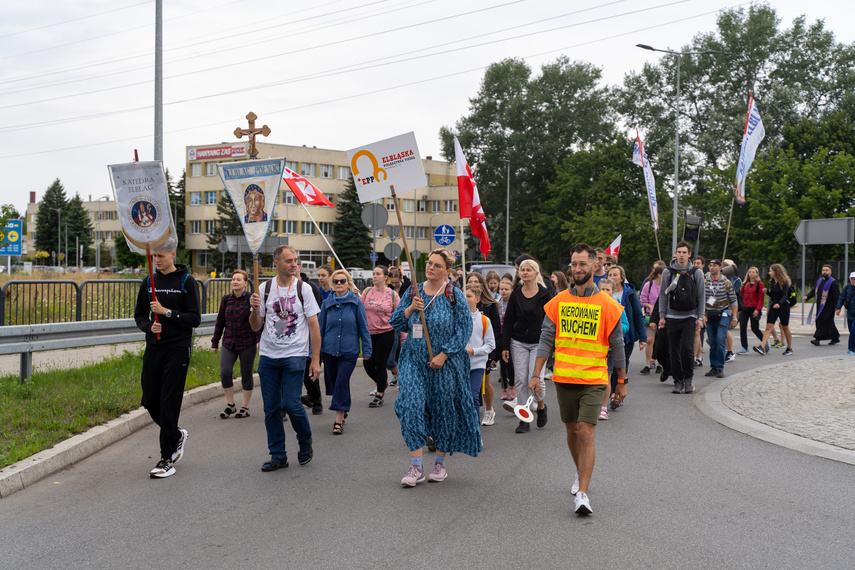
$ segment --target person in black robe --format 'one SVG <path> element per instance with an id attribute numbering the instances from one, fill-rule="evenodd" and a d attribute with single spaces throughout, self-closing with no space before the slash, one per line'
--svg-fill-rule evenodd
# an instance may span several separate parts
<path id="1" fill-rule="evenodd" d="M 834 312 L 840 293 L 839 286 L 831 275 L 831 266 L 827 264 L 822 267 L 822 273 L 814 288 L 809 291 L 807 295 L 803 297 L 803 302 L 815 296 L 817 297 L 815 320 L 816 330 L 812 344 L 819 346 L 821 340 L 830 340 L 830 345 L 834 345 L 840 342 L 840 334 L 834 322 Z"/>

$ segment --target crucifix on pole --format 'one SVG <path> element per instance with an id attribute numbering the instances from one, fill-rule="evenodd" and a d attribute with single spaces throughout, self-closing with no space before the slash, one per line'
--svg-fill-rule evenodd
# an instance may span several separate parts
<path id="1" fill-rule="evenodd" d="M 248 129 L 235 128 L 234 135 L 239 139 L 244 135 L 248 136 L 250 143 L 250 160 L 257 159 L 256 135 L 260 134 L 266 137 L 271 133 L 271 129 L 266 125 L 256 129 L 255 122 L 258 117 L 253 112 L 249 112 L 246 116 L 248 123 Z M 254 291 L 259 291 L 259 255 L 256 250 L 253 254 L 253 283 Z M 238 246 L 240 248 L 240 240 Z"/>
<path id="2" fill-rule="evenodd" d="M 245 135 L 249 138 L 250 146 L 250 150 L 249 154 L 251 159 L 256 159 L 258 153 L 256 145 L 256 136 L 260 134 L 266 137 L 270 134 L 271 130 L 266 124 L 259 128 L 256 128 L 255 122 L 258 117 L 252 112 L 251 112 L 245 116 L 249 124 L 247 129 L 236 128 L 234 132 L 235 136 L 239 139 Z"/>

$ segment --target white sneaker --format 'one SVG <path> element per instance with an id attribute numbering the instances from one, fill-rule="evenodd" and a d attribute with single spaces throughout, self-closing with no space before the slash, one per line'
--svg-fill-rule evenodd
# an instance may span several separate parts
<path id="1" fill-rule="evenodd" d="M 377 392 L 376 388 L 369 392 L 369 396 L 376 396 Z"/>
<path id="2" fill-rule="evenodd" d="M 488 426 L 494 425 L 495 415 L 495 410 L 485 410 L 481 424 L 481 425 Z"/>
<path id="3" fill-rule="evenodd" d="M 517 404 L 517 399 L 515 398 L 511 400 L 507 400 L 503 401 L 502 406 L 505 410 L 513 414 L 514 413 L 514 409 Z"/>
<path id="4" fill-rule="evenodd" d="M 174 452 L 171 459 L 173 463 L 179 462 L 183 457 L 186 443 L 189 435 L 187 430 L 178 428 L 181 433 L 181 436 L 178 443 L 176 451 Z"/>
<path id="5" fill-rule="evenodd" d="M 587 494 L 584 492 L 578 492 L 575 497 L 575 513 L 580 515 L 584 515 L 591 514 L 592 510 L 590 504 Z"/>
<path id="6" fill-rule="evenodd" d="M 575 480 L 571 488 L 571 494 L 575 495 L 578 493 L 579 489 L 579 474 L 577 470 L 575 473 Z"/>
<path id="7" fill-rule="evenodd" d="M 150 475 L 151 478 L 165 478 L 174 475 L 176 472 L 172 461 L 168 459 L 161 459 L 157 464 L 155 468 L 151 470 Z"/>

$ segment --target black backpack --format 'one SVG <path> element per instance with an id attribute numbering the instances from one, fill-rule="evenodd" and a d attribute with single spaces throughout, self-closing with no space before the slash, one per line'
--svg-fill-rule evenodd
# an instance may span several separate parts
<path id="1" fill-rule="evenodd" d="M 685 270 L 676 270 L 670 267 L 669 269 L 676 272 L 672 279 L 672 283 L 676 281 L 677 285 L 671 292 L 669 296 L 669 308 L 678 311 L 690 311 L 698 309 L 697 286 L 694 277 L 697 268 L 692 266 Z"/>

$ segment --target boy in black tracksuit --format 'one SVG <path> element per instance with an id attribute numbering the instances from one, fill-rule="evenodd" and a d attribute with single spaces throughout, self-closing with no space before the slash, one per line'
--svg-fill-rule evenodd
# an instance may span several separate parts
<path id="1" fill-rule="evenodd" d="M 176 253 L 174 249 L 152 252 L 152 259 L 157 269 L 153 279 L 157 301 L 152 301 L 150 277 L 144 278 L 140 288 L 134 314 L 137 327 L 146 333 L 146 345 L 141 376 L 142 392 L 142 403 L 160 429 L 160 461 L 150 473 L 151 478 L 169 477 L 175 473 L 174 463 L 181 459 L 188 436 L 187 431 L 177 427 L 182 402 L 191 349 L 193 330 L 201 321 L 199 297 L 195 279 L 189 273 L 185 265 L 174 265 Z M 159 321 L 155 323 L 155 314 Z"/>

